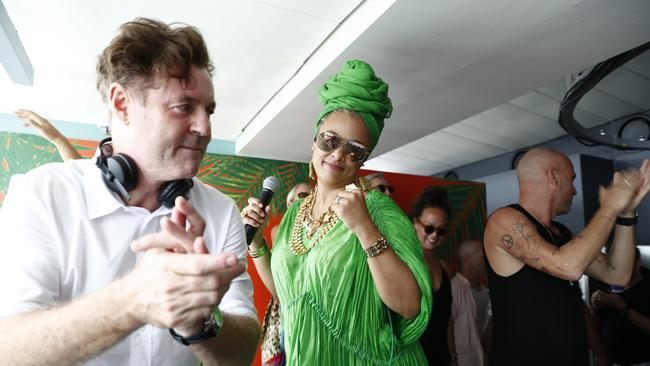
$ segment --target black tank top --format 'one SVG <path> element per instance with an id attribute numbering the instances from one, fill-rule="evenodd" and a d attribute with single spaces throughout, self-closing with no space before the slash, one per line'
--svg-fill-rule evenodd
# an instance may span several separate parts
<path id="1" fill-rule="evenodd" d="M 490 365 L 507 366 L 537 365 L 562 366 L 589 365 L 587 336 L 581 292 L 578 283 L 572 283 L 525 265 L 519 271 L 508 277 L 503 277 L 495 273 L 485 255 L 493 317 L 493 345 L 488 358 Z M 553 226 L 559 230 L 560 235 L 556 235 L 546 228 L 518 204 L 507 206 L 522 212 L 535 225 L 539 235 L 549 242 L 559 247 L 571 240 L 572 235 L 568 228 L 558 222 L 552 222 Z"/>
<path id="2" fill-rule="evenodd" d="M 420 339 L 420 341 L 429 365 L 439 365 L 446 366 L 450 364 L 450 358 L 447 337 L 447 331 L 449 319 L 451 312 L 452 298 L 450 281 L 444 269 L 441 268 L 441 284 L 437 291 L 433 290 L 433 306 L 428 325 Z"/>

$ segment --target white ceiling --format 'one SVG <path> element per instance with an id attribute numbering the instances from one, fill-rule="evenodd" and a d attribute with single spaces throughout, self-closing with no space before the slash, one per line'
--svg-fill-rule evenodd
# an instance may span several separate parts
<path id="1" fill-rule="evenodd" d="M 137 16 L 154 17 L 168 22 L 179 21 L 197 26 L 204 34 L 218 71 L 214 79 L 218 105 L 213 121 L 214 138 L 235 141 L 237 154 L 294 161 L 308 161 L 314 121 L 320 109 L 317 97 L 317 88 L 349 58 L 368 60 L 389 84 L 395 110 L 386 125 L 380 143 L 366 167 L 371 169 L 428 175 L 534 144 L 564 134 L 556 122 L 558 103 L 566 89 L 565 76 L 650 40 L 650 2 L 643 0 L 614 1 L 610 0 L 572 1 L 469 0 L 263 1 L 184 1 L 180 7 L 177 1 L 68 1 L 2 0 L 30 57 L 35 73 L 34 87 L 16 86 L 0 70 L 0 113 L 9 113 L 18 107 L 32 108 L 53 119 L 79 123 L 101 124 L 106 115 L 94 87 L 94 68 L 96 57 L 114 35 L 118 25 Z M 650 60 L 631 65 L 620 77 L 602 84 L 582 101 L 580 113 L 594 125 L 633 111 L 650 108 Z"/>
<path id="2" fill-rule="evenodd" d="M 650 1 L 542 1 L 431 1 L 399 0 L 390 8 L 280 112 L 255 131 L 244 131 L 253 137 L 237 141 L 237 152 L 249 155 L 303 161 L 309 158 L 313 121 L 319 110 L 316 94 L 319 86 L 348 58 L 360 58 L 369 61 L 380 75 L 391 84 L 390 92 L 395 108 L 393 115 L 387 122 L 379 144 L 366 168 L 425 175 L 479 160 L 558 136 L 563 133 L 554 120 L 558 110 L 543 96 L 533 103 L 527 96 L 516 98 L 619 53 L 650 40 Z M 487 110 L 486 118 L 472 117 Z M 512 103 L 489 110 L 510 100 Z"/>
<path id="3" fill-rule="evenodd" d="M 95 68 L 97 57 L 115 34 L 119 25 L 138 16 L 156 18 L 166 22 L 183 22 L 197 27 L 203 33 L 216 69 L 214 81 L 218 107 L 213 118 L 213 138 L 233 141 L 240 134 L 243 127 L 278 89 L 288 80 L 318 46 L 361 1 L 339 0 L 316 1 L 282 0 L 261 1 L 235 0 L 198 1 L 148 0 L 85 1 L 59 0 L 44 1 L 30 0 L 2 0 L 35 69 L 34 87 L 14 85 L 4 72 L 0 70 L 0 112 L 11 113 L 17 108 L 31 108 L 52 119 L 87 124 L 104 124 L 107 114 L 95 87 Z"/>

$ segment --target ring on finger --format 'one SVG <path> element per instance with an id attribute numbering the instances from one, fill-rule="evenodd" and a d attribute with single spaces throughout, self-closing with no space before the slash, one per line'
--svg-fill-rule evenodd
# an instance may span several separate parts
<path id="1" fill-rule="evenodd" d="M 627 187 L 632 188 L 632 185 L 627 179 L 623 178 L 623 182 Z"/>
<path id="2" fill-rule="evenodd" d="M 337 195 L 335 199 L 335 203 L 338 204 L 340 204 L 340 201 L 342 197 L 338 195 Z"/>

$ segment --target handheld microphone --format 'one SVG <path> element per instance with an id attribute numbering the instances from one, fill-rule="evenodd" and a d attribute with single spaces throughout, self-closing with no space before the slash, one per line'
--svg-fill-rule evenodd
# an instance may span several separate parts
<path id="1" fill-rule="evenodd" d="M 260 196 L 260 200 L 262 204 L 262 210 L 264 210 L 271 200 L 274 194 L 274 192 L 278 190 L 280 186 L 280 181 L 276 177 L 270 176 L 263 181 L 263 189 Z M 252 241 L 258 228 L 247 224 L 243 227 L 245 228 L 246 238 L 247 244 L 250 244 Z"/>

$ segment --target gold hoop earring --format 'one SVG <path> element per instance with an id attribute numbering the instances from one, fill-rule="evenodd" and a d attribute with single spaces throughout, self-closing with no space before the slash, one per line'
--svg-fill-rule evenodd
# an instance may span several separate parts
<path id="1" fill-rule="evenodd" d="M 370 184 L 366 177 L 364 176 L 359 176 L 357 180 L 358 181 L 358 185 L 363 192 L 369 192 L 370 190 Z"/>
<path id="2" fill-rule="evenodd" d="M 317 180 L 316 179 L 316 175 L 315 170 L 313 166 L 313 164 L 310 160 L 309 165 L 309 173 L 308 177 L 313 181 Z"/>

